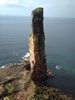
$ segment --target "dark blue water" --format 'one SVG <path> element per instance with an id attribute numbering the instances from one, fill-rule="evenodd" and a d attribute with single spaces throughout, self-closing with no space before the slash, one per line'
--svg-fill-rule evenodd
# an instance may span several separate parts
<path id="1" fill-rule="evenodd" d="M 75 93 L 75 19 L 61 18 L 45 18 L 44 25 L 45 34 L 46 38 L 46 48 L 47 62 L 48 66 L 54 74 L 55 76 L 55 78 L 50 81 L 50 84 L 61 89 L 66 93 L 72 94 L 74 97 Z M 0 17 L 0 66 L 4 65 L 8 63 L 15 63 L 20 61 L 23 56 L 24 56 L 27 51 L 28 53 L 28 37 L 31 31 L 31 20 L 30 18 L 22 17 Z M 58 71 L 55 67 L 56 65 L 60 65 L 61 69 L 59 70 Z"/>

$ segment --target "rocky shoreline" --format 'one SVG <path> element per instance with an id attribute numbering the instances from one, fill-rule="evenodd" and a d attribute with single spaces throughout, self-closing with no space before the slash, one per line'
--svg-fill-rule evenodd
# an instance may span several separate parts
<path id="1" fill-rule="evenodd" d="M 48 68 L 46 63 L 45 46 L 45 38 L 43 26 L 43 8 L 39 7 L 41 8 L 36 8 L 36 9 L 32 11 L 32 32 L 30 36 L 29 37 L 29 53 L 26 57 L 25 55 L 25 59 L 23 59 L 18 63 L 12 64 L 8 64 L 0 68 L 0 100 L 73 100 L 72 96 L 66 95 L 56 88 L 53 87 L 48 85 L 48 81 L 52 78 L 54 78 L 53 74 L 51 72 Z"/>
<path id="2" fill-rule="evenodd" d="M 0 100 L 35 100 L 36 97 L 36 100 L 73 100 L 71 96 L 63 94 L 61 91 L 56 88 L 52 87 L 53 86 L 49 86 L 46 84 L 36 84 L 31 80 L 30 75 L 30 68 L 29 61 L 22 60 L 18 63 L 14 64 L 9 64 L 5 65 L 5 68 L 1 69 L 0 70 Z"/>

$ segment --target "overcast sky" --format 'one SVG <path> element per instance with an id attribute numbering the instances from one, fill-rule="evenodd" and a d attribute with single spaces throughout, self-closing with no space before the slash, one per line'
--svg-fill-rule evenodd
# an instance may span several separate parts
<path id="1" fill-rule="evenodd" d="M 18 15 L 23 16 L 30 16 L 31 14 L 31 12 L 34 8 L 39 7 L 43 7 L 44 9 L 45 18 L 46 17 L 74 17 L 75 19 L 75 0 L 0 0 L 0 15 L 16 15 L 20 16 Z"/>

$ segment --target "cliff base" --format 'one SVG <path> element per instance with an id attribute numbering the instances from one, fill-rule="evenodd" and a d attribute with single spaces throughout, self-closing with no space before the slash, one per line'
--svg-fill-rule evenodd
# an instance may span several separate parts
<path id="1" fill-rule="evenodd" d="M 9 64 L 5 65 L 5 68 L 0 69 L 0 100 L 72 100 L 72 97 L 64 94 L 56 88 L 52 87 L 53 86 L 48 86 L 46 82 L 46 84 L 42 84 L 44 83 L 38 81 L 35 83 L 32 81 L 30 77 L 31 77 L 30 74 L 30 68 L 29 61 L 22 60 L 22 61 L 16 64 Z M 49 79 L 52 77 L 54 76 L 52 76 L 50 77 L 51 74 L 50 71 L 48 71 Z"/>

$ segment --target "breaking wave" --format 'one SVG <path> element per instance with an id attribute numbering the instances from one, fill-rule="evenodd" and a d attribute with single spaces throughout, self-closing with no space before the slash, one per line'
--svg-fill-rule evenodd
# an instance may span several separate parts
<path id="1" fill-rule="evenodd" d="M 55 67 L 58 71 L 59 69 L 60 71 L 61 67 L 60 65 L 56 65 Z"/>
<path id="2" fill-rule="evenodd" d="M 30 55 L 29 51 L 28 53 L 27 51 L 26 55 L 25 55 L 21 58 L 24 60 L 28 60 Z"/>

